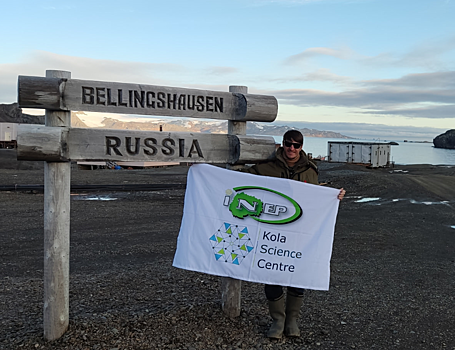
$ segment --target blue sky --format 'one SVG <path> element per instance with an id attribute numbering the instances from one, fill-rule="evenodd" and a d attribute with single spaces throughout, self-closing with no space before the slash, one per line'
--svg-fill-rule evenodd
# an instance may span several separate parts
<path id="1" fill-rule="evenodd" d="M 228 85 L 246 85 L 251 93 L 276 95 L 279 102 L 278 123 L 299 122 L 299 126 L 336 131 L 349 135 L 392 139 L 399 138 L 431 139 L 438 134 L 455 127 L 455 0 L 282 0 L 104 1 L 69 1 L 61 0 L 27 1 L 16 0 L 1 3 L 0 103 L 11 103 L 17 101 L 17 75 L 44 75 L 46 69 L 70 70 L 74 79 L 115 81 L 228 91 Z M 93 121 L 101 116 L 92 114 Z"/>

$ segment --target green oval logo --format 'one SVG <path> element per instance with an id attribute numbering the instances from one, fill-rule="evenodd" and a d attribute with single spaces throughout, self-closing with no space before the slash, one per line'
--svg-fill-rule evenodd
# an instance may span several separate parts
<path id="1" fill-rule="evenodd" d="M 262 187 L 250 186 L 242 186 L 232 189 L 237 192 L 238 192 L 230 202 L 229 209 L 234 217 L 240 218 L 242 219 L 248 216 L 259 222 L 270 224 L 287 224 L 295 221 L 302 216 L 302 210 L 299 204 L 295 200 L 284 194 L 274 190 Z M 249 190 L 261 190 L 270 192 L 280 196 L 290 202 L 295 211 L 295 213 L 291 216 L 283 219 L 271 220 L 265 219 L 262 214 L 269 214 L 275 216 L 279 216 L 287 212 L 287 206 L 270 203 L 264 203 L 259 199 L 253 196 L 252 196 L 240 191 L 247 191 Z"/>

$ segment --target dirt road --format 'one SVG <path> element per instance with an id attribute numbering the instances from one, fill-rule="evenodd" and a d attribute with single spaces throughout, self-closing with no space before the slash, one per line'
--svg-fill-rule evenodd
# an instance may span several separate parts
<path id="1" fill-rule="evenodd" d="M 251 283 L 242 283 L 242 315 L 236 319 L 228 319 L 220 311 L 220 278 L 173 268 L 172 263 L 183 205 L 184 189 L 173 189 L 150 192 L 120 192 L 74 193 L 71 201 L 70 312 L 70 328 L 61 339 L 50 343 L 44 341 L 42 332 L 43 266 L 43 194 L 27 192 L 0 192 L 1 223 L 0 228 L 0 349 L 381 349 L 455 349 L 455 184 L 455 168 L 422 165 L 380 169 L 367 169 L 361 166 L 321 163 L 320 181 L 348 190 L 347 198 L 340 204 L 331 267 L 331 284 L 329 292 L 307 291 L 301 313 L 302 338 L 271 341 L 264 337 L 270 322 L 262 285 Z M 85 171 L 73 169 L 72 184 L 116 184 L 185 183 L 187 167 L 147 170 L 107 170 Z M 0 170 L 0 185 L 43 183 L 42 170 Z"/>

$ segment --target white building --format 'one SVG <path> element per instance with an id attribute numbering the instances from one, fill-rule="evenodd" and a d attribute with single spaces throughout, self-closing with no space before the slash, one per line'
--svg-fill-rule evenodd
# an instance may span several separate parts
<path id="1" fill-rule="evenodd" d="M 14 123 L 0 123 L 0 148 L 8 148 L 15 147 L 15 142 L 17 139 L 17 126 L 20 124 Z"/>
<path id="2" fill-rule="evenodd" d="M 328 161 L 331 162 L 355 163 L 368 165 L 374 167 L 381 167 L 388 166 L 390 162 L 391 146 L 389 143 L 365 142 L 354 142 L 332 141 L 328 141 Z"/>

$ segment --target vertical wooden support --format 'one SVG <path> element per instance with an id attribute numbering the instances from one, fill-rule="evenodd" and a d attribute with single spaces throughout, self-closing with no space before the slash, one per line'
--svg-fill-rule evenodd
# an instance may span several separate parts
<path id="1" fill-rule="evenodd" d="M 241 307 L 241 282 L 242 281 L 227 277 L 221 277 L 221 303 L 223 312 L 230 317 L 237 317 L 240 315 Z M 246 135 L 246 122 L 240 121 L 232 121 L 228 120 L 228 134 L 237 135 Z M 229 92 L 247 94 L 248 88 L 245 86 L 229 86 Z M 234 166 L 227 165 L 227 169 L 234 169 Z"/>
<path id="2" fill-rule="evenodd" d="M 44 337 L 48 340 L 55 340 L 62 336 L 68 328 L 69 322 L 69 248 L 70 226 L 70 184 L 71 162 L 45 162 L 44 169 L 44 302 L 43 319 Z M 69 111 L 60 111 L 46 110 L 45 121 L 45 126 L 62 127 L 71 127 L 71 115 Z M 71 72 L 49 70 L 45 72 L 47 78 L 71 78 Z"/>

